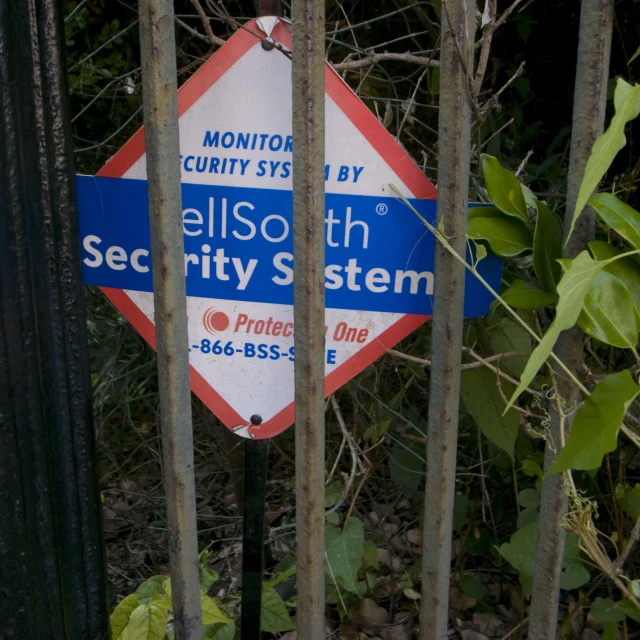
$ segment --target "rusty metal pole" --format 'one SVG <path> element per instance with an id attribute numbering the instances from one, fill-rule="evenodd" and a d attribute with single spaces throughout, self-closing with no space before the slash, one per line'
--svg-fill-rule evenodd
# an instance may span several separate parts
<path id="1" fill-rule="evenodd" d="M 325 213 L 324 209 L 325 121 L 324 35 L 325 15 L 324 0 L 292 0 L 292 15 L 293 171 L 294 293 L 295 395 L 296 438 L 297 570 L 297 615 L 299 640 L 321 640 L 324 636 L 324 598 L 325 588 L 324 565 L 324 489 L 325 467 L 324 380 L 324 319 Z"/>
<path id="2" fill-rule="evenodd" d="M 162 432 L 164 481 L 166 496 L 174 624 L 177 640 L 202 640 L 199 577 L 191 401 L 189 369 L 181 195 L 177 94 L 177 79 L 173 0 L 140 0 L 139 4 L 146 157 L 148 178 L 155 315 L 157 342 L 161 426 Z"/>
<path id="3" fill-rule="evenodd" d="M 454 501 L 462 336 L 463 332 L 465 269 L 438 244 L 435 259 L 435 281 L 432 334 L 432 361 L 429 398 L 427 460 L 422 579 L 422 603 L 420 617 L 420 640 L 442 640 L 447 637 L 448 617 L 448 598 L 451 564 L 453 505 Z M 437 223 L 444 223 L 444 232 L 459 255 L 465 255 L 466 243 L 471 127 L 471 106 L 468 99 L 470 76 L 472 72 L 475 24 L 475 0 L 449 0 L 442 14 L 442 41 L 440 63 L 441 84 L 439 121 L 438 188 Z"/>
<path id="4" fill-rule="evenodd" d="M 613 20 L 613 0 L 582 0 L 574 102 L 565 222 L 565 237 L 568 232 L 579 189 L 594 142 L 604 129 L 605 114 Z M 559 595 L 566 531 L 559 525 L 567 511 L 568 503 L 563 474 L 554 474 L 544 479 L 542 484 L 538 541 L 533 582 L 529 637 L 533 640 L 544 640 L 555 637 L 558 618 Z M 582 332 L 577 326 L 561 335 L 555 351 L 564 364 L 577 376 L 581 376 L 584 357 Z M 578 220 L 573 234 L 563 252 L 563 258 L 575 258 L 595 236 L 595 211 L 587 206 Z M 558 391 L 569 407 L 575 406 L 579 399 L 579 390 L 560 371 L 557 380 Z M 552 402 L 550 431 L 555 443 L 561 442 L 561 418 Z M 545 455 L 545 470 L 555 459 L 554 447 L 547 444 Z M 573 419 L 573 415 L 565 420 L 564 430 L 567 438 Z"/>
<path id="5" fill-rule="evenodd" d="M 105 560 L 91 396 L 91 384 L 77 210 L 75 200 L 75 173 L 68 102 L 63 4 L 60 0 L 0 0 L 0 514 L 0 639 L 55 638 L 61 640 L 99 640 L 109 637 Z"/>

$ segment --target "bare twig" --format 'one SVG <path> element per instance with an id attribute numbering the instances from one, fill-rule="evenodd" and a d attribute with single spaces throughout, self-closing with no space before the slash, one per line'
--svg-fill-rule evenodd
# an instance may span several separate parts
<path id="1" fill-rule="evenodd" d="M 440 67 L 440 62 L 429 57 L 413 55 L 409 53 L 389 53 L 385 52 L 371 55 L 358 60 L 351 60 L 340 63 L 332 64 L 333 70 L 340 71 L 358 69 L 374 65 L 386 61 L 396 61 L 405 62 L 427 67 Z"/>

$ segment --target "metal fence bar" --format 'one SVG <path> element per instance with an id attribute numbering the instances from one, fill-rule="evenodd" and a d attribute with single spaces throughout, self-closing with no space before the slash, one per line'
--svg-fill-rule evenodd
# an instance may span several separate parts
<path id="1" fill-rule="evenodd" d="M 177 640 L 202 640 L 198 556 L 191 399 L 189 367 L 181 196 L 177 94 L 177 79 L 173 0 L 139 0 L 146 156 L 148 177 L 155 316 L 157 343 L 164 482 L 166 496 L 174 624 Z"/>
<path id="2" fill-rule="evenodd" d="M 292 66 L 293 106 L 293 188 L 295 369 L 297 549 L 297 615 L 299 640 L 319 640 L 324 638 L 324 490 L 325 468 L 324 380 L 324 318 L 325 298 L 324 289 L 325 241 L 324 180 L 325 150 L 324 126 L 325 122 L 324 34 L 325 20 L 324 0 L 294 0 L 292 4 L 293 59 Z"/>
<path id="3" fill-rule="evenodd" d="M 75 204 L 75 179 L 67 91 L 62 3 L 57 0 L 0 0 L 0 514 L 0 637 L 13 640 L 29 638 L 63 638 L 67 640 L 96 640 L 109 637 L 104 551 L 91 401 L 91 386 L 77 214 Z"/>
<path id="4" fill-rule="evenodd" d="M 574 103 L 565 221 L 565 237 L 568 232 L 587 161 L 596 138 L 603 132 L 604 126 L 613 19 L 613 0 L 582 0 Z M 563 474 L 554 474 L 542 480 L 539 531 L 545 533 L 538 536 L 533 584 L 529 636 L 533 640 L 544 640 L 555 636 L 558 616 L 559 594 L 564 552 L 565 532 L 560 523 L 567 510 L 568 503 Z M 582 331 L 576 327 L 561 334 L 555 351 L 568 368 L 577 376 L 581 375 L 584 356 Z M 587 248 L 588 242 L 595 237 L 595 211 L 588 205 L 577 222 L 575 230 L 563 252 L 563 258 L 573 258 Z M 569 407 L 575 406 L 579 399 L 579 392 L 560 371 L 556 379 L 558 391 Z M 561 418 L 553 401 L 551 407 L 551 434 L 557 447 L 560 442 Z M 554 447 L 547 444 L 545 455 L 545 470 L 549 467 L 555 458 Z M 565 422 L 564 429 L 567 437 L 573 420 L 571 415 Z"/>
<path id="5" fill-rule="evenodd" d="M 464 309 L 464 268 L 438 244 L 435 259 L 432 341 L 432 362 L 430 380 L 427 444 L 427 479 L 426 483 L 422 581 L 422 603 L 420 617 L 420 639 L 425 640 L 441 640 L 447 637 L 448 605 L 453 524 L 461 355 Z M 444 223 L 444 233 L 461 256 L 466 253 L 466 241 L 471 129 L 471 106 L 468 98 L 473 59 L 476 0 L 451 0 L 443 3 L 441 35 L 440 86 L 437 223 Z"/>

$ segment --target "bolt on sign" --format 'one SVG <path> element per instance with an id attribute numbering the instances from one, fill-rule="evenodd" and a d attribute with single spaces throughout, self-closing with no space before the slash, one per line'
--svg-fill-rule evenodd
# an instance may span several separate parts
<path id="1" fill-rule="evenodd" d="M 279 434 L 294 422 L 293 265 L 292 212 L 292 140 L 290 32 L 284 19 L 261 18 L 238 30 L 179 90 L 180 157 L 189 342 L 192 389 L 226 426 L 245 437 L 261 439 Z M 330 66 L 326 64 L 326 262 L 325 365 L 327 394 L 332 393 L 431 317 L 435 239 L 410 208 L 390 189 L 393 184 L 428 221 L 435 222 L 436 190 L 405 151 Z M 84 281 L 98 286 L 150 344 L 155 347 L 155 335 L 144 131 L 140 130 L 111 158 L 97 176 L 77 176 Z M 466 282 L 465 315 L 485 315 L 492 298 L 471 275 Z M 494 288 L 499 288 L 502 262 L 491 254 L 481 261 L 478 269 Z M 268 52 L 261 44 L 266 34 L 277 46 Z M 260 425 L 250 424 L 254 414 L 263 418 Z"/>

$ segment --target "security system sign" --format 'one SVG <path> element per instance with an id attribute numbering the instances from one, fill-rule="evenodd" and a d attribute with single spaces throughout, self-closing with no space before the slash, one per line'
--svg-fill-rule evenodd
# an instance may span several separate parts
<path id="1" fill-rule="evenodd" d="M 270 21 L 261 19 L 238 31 L 179 91 L 183 226 L 192 388 L 225 424 L 247 438 L 268 438 L 284 430 L 294 421 L 293 267 L 292 210 L 291 61 L 280 49 L 265 51 L 256 35 Z M 334 391 L 428 319 L 432 312 L 434 239 L 413 211 L 390 190 L 393 184 L 428 221 L 435 221 L 435 189 L 405 152 L 336 73 L 326 66 L 326 264 L 325 363 L 327 395 Z M 79 176 L 77 181 L 85 283 L 98 285 L 152 346 L 155 339 L 144 135 L 141 129 L 96 176 Z M 467 279 L 466 316 L 485 315 L 491 299 L 472 277 Z M 498 288 L 502 262 L 490 255 L 479 264 L 484 277 Z M 270 35 L 287 51 L 292 37 L 281 20 Z M 250 417 L 257 414 L 263 419 L 261 425 L 250 425 Z"/>

